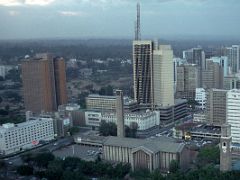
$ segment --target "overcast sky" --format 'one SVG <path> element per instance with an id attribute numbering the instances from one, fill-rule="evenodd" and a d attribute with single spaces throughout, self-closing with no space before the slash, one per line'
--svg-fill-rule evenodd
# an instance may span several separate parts
<path id="1" fill-rule="evenodd" d="M 130 38 L 134 37 L 134 23 L 136 16 L 136 0 L 0 0 L 0 39 L 51 38 Z M 193 36 L 194 37 L 201 36 L 217 38 L 240 38 L 240 0 L 139 0 L 141 4 L 141 21 L 142 37 L 153 37 L 164 38 L 168 37 L 172 38 Z"/>

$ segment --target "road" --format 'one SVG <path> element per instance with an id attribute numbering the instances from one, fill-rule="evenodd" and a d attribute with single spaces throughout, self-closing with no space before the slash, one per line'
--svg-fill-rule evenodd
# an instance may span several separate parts
<path id="1" fill-rule="evenodd" d="M 65 137 L 67 138 L 60 139 L 56 141 L 50 142 L 50 143 L 33 149 L 19 154 L 13 155 L 10 157 L 4 158 L 4 160 L 8 165 L 13 166 L 18 166 L 22 164 L 21 155 L 29 153 L 35 153 L 47 150 L 48 151 L 52 152 L 53 151 L 69 145 L 73 143 L 73 138 L 71 137 Z"/>

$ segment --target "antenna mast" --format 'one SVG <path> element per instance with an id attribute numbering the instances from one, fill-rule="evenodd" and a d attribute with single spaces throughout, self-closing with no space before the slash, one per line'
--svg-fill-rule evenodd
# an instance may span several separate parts
<path id="1" fill-rule="evenodd" d="M 135 40 L 141 40 L 141 36 L 140 23 L 140 4 L 138 1 L 137 6 L 137 19 L 135 23 Z"/>

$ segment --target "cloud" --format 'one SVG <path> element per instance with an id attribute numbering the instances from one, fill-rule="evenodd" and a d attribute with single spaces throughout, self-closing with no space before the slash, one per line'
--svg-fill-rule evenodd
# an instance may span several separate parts
<path id="1" fill-rule="evenodd" d="M 16 16 L 20 14 L 20 13 L 21 12 L 12 10 L 7 12 L 10 14 L 8 15 L 12 16 Z"/>
<path id="2" fill-rule="evenodd" d="M 77 11 L 59 11 L 59 14 L 63 16 L 81 16 L 85 15 L 85 13 Z"/>
<path id="3" fill-rule="evenodd" d="M 30 5 L 35 5 L 44 6 L 52 3 L 56 0 L 0 0 L 0 6 L 15 6 Z"/>

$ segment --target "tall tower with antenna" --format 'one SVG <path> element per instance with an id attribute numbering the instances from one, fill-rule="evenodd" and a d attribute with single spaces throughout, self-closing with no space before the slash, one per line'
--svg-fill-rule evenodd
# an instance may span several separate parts
<path id="1" fill-rule="evenodd" d="M 137 19 L 135 23 L 135 40 L 141 40 L 141 36 L 140 23 L 140 4 L 138 1 L 137 6 Z"/>

